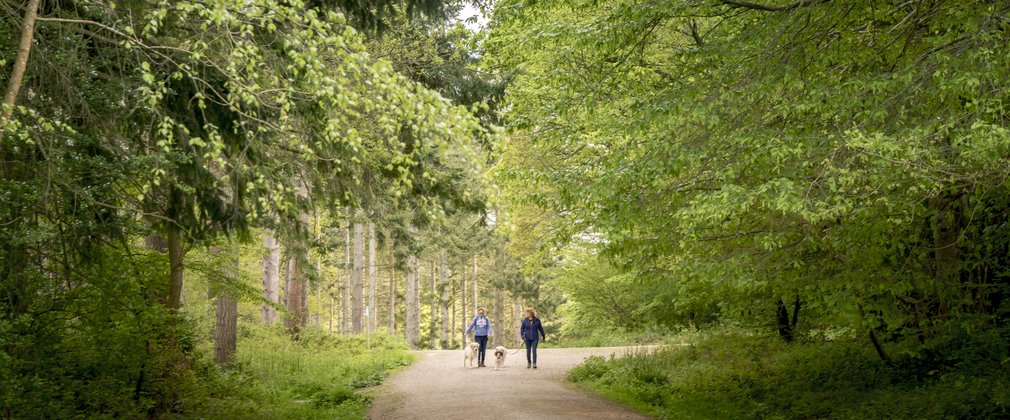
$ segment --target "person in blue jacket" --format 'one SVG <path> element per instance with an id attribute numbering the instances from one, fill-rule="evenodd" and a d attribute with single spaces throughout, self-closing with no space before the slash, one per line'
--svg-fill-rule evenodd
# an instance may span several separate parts
<path id="1" fill-rule="evenodd" d="M 468 335 L 472 328 L 474 331 L 474 340 L 479 344 L 478 359 L 478 367 L 485 367 L 485 354 L 488 338 L 494 334 L 490 320 L 486 317 L 484 308 L 479 308 L 477 315 L 469 325 L 464 333 L 464 337 Z"/>
<path id="2" fill-rule="evenodd" d="M 545 340 L 545 336 L 541 321 L 536 316 L 535 311 L 531 308 L 525 309 L 525 319 L 521 322 L 520 334 L 525 343 L 527 359 L 528 364 L 527 368 L 537 369 L 537 346 L 540 339 Z"/>

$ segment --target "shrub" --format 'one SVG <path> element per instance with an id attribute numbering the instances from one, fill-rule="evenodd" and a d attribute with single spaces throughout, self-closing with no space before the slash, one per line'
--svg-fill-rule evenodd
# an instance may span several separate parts
<path id="1" fill-rule="evenodd" d="M 617 359 L 590 358 L 570 372 L 569 380 L 628 404 L 650 415 L 663 418 L 1004 418 L 1009 414 L 1010 378 L 1007 368 L 1006 330 L 992 329 L 988 332 L 963 335 L 946 347 L 946 353 L 934 357 L 944 369 L 922 374 L 923 363 L 910 363 L 921 356 L 908 356 L 893 366 L 884 365 L 864 340 L 851 339 L 785 344 L 776 337 L 750 334 L 744 331 L 723 331 L 717 334 L 697 336 L 688 346 L 670 346 L 650 354 L 639 354 Z"/>

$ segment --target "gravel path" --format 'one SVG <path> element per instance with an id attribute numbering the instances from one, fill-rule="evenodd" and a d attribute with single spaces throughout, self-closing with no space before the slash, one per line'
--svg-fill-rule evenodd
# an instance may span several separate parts
<path id="1" fill-rule="evenodd" d="M 539 369 L 526 369 L 525 350 L 514 355 L 510 353 L 502 370 L 494 371 L 493 351 L 488 350 L 485 368 L 464 368 L 462 350 L 417 351 L 418 361 L 387 379 L 384 384 L 370 391 L 374 398 L 374 404 L 368 415 L 372 419 L 507 419 L 639 419 L 643 416 L 618 404 L 579 389 L 563 381 L 568 371 L 591 355 L 609 356 L 615 354 L 619 357 L 624 354 L 645 349 L 630 347 L 610 347 L 606 348 L 582 348 L 540 349 L 538 353 Z"/>

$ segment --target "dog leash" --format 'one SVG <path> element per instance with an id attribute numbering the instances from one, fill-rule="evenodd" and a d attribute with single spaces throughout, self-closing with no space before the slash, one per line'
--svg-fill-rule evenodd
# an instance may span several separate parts
<path id="1" fill-rule="evenodd" d="M 521 343 L 523 344 L 515 351 L 510 354 L 510 355 L 514 355 L 518 353 L 524 346 L 525 348 L 525 343 Z"/>

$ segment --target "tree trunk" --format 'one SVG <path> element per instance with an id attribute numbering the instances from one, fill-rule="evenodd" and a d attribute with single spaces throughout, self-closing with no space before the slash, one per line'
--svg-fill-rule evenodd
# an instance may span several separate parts
<path id="1" fill-rule="evenodd" d="M 455 343 L 455 330 L 457 318 L 456 291 L 456 284 L 453 282 L 451 286 L 451 290 L 449 294 L 451 303 L 450 313 L 451 317 L 449 332 L 450 342 L 450 348 L 456 348 Z"/>
<path id="2" fill-rule="evenodd" d="M 389 243 L 389 261 L 390 269 L 388 305 L 388 329 L 390 334 L 395 335 L 396 331 L 396 280 L 395 282 L 396 276 L 395 261 L 392 242 Z"/>
<path id="3" fill-rule="evenodd" d="M 168 246 L 167 242 L 163 236 L 155 234 L 145 237 L 145 245 L 150 249 L 160 253 L 168 253 Z"/>
<path id="4" fill-rule="evenodd" d="M 368 329 L 369 333 L 374 332 L 376 325 L 377 314 L 376 309 L 376 277 L 377 273 L 376 258 L 376 244 L 375 227 L 374 223 L 368 222 L 368 276 L 369 288 L 368 311 Z"/>
<path id="5" fill-rule="evenodd" d="M 495 288 L 495 308 L 493 324 L 494 323 L 493 331 L 494 329 L 494 346 L 502 345 L 503 325 L 502 319 L 504 315 L 504 307 L 503 294 L 501 288 Z"/>
<path id="6" fill-rule="evenodd" d="M 429 331 L 431 339 L 431 344 L 432 348 L 438 348 L 438 337 L 437 333 L 438 323 L 438 303 L 437 280 L 437 261 L 433 260 L 431 263 L 431 286 L 430 313 Z"/>
<path id="7" fill-rule="evenodd" d="M 236 350 L 237 336 L 237 319 L 238 313 L 237 302 L 227 291 L 220 291 L 217 295 L 215 302 L 216 314 L 216 320 L 214 332 L 215 354 L 215 364 L 226 364 L 230 362 Z M 232 261 L 234 265 L 227 270 L 228 281 L 234 282 L 237 276 L 239 262 L 237 250 L 233 249 L 234 255 Z"/>
<path id="8" fill-rule="evenodd" d="M 795 336 L 798 321 L 798 317 L 801 307 L 801 301 L 799 297 L 796 297 L 794 301 L 793 308 L 793 313 L 792 318 L 790 323 L 792 332 Z"/>
<path id="9" fill-rule="evenodd" d="M 778 332 L 782 339 L 786 342 L 790 342 L 793 340 L 792 331 L 788 310 L 782 300 L 778 299 L 776 303 L 776 316 Z"/>
<path id="10" fill-rule="evenodd" d="M 262 322 L 267 325 L 273 325 L 276 321 L 277 313 L 275 308 L 269 304 L 271 303 L 275 304 L 279 303 L 279 281 L 280 247 L 277 239 L 268 233 L 264 237 L 264 241 L 266 249 L 263 259 L 264 263 L 263 282 L 263 298 L 267 301 L 262 306 Z"/>
<path id="11" fill-rule="evenodd" d="M 477 257 L 475 254 L 473 257 L 473 273 L 472 277 L 473 285 L 473 314 L 476 314 L 478 307 L 479 309 L 478 300 L 479 296 L 478 291 L 478 272 Z"/>
<path id="12" fill-rule="evenodd" d="M 448 302 L 449 296 L 446 292 L 448 281 L 448 265 L 446 252 L 443 248 L 440 252 L 439 271 L 440 282 L 439 280 L 438 300 L 440 304 L 440 327 L 439 336 L 442 349 L 448 348 L 448 329 L 449 325 Z"/>
<path id="13" fill-rule="evenodd" d="M 460 310 L 461 314 L 461 334 L 464 332 L 468 324 L 468 317 L 466 311 L 468 307 L 467 300 L 468 289 L 466 279 L 466 263 L 465 260 L 460 271 L 461 275 L 461 306 Z M 466 343 L 465 336 L 461 335 L 462 339 L 461 343 Z"/>
<path id="14" fill-rule="evenodd" d="M 300 278 L 301 276 L 298 258 L 292 255 L 289 260 L 287 276 L 288 280 L 288 288 L 286 291 L 286 306 L 289 312 L 288 316 L 285 320 L 285 326 L 296 334 L 303 324 L 303 319 L 304 315 L 302 311 L 301 302 L 302 289 L 304 285 Z"/>
<path id="15" fill-rule="evenodd" d="M 315 292 L 317 305 L 316 312 L 314 316 L 314 324 L 321 327 L 321 318 L 323 309 L 322 298 L 322 283 L 320 280 L 315 286 Z M 322 272 L 322 266 L 321 257 L 316 259 L 315 267 L 317 275 L 320 275 Z M 308 308 L 307 299 L 305 303 L 307 309 Z M 317 236 L 316 240 L 320 239 Z"/>
<path id="16" fill-rule="evenodd" d="M 958 244 L 960 230 L 957 212 L 955 208 L 958 198 L 952 194 L 947 194 L 942 197 L 931 200 L 937 213 L 934 217 L 933 232 L 934 275 L 935 279 L 933 292 L 938 303 L 937 307 L 938 314 L 942 319 L 950 313 L 950 300 L 947 295 L 949 288 L 958 280 L 958 276 L 961 266 L 960 255 Z"/>
<path id="17" fill-rule="evenodd" d="M 29 0 L 25 12 L 22 24 L 22 29 L 18 52 L 17 52 L 11 75 L 9 79 L 8 86 L 2 109 L 2 118 L 0 118 L 0 141 L 4 139 L 4 134 L 7 124 L 12 117 L 18 95 L 26 69 L 34 36 L 34 26 L 36 19 L 40 1 L 38 0 Z"/>
<path id="18" fill-rule="evenodd" d="M 335 320 L 337 327 L 336 326 L 337 332 L 341 334 L 345 333 L 344 308 L 344 299 L 345 287 L 342 281 L 338 279 L 336 289 L 337 289 L 336 304 L 339 307 L 336 311 L 336 320 Z"/>
<path id="19" fill-rule="evenodd" d="M 181 232 L 176 226 L 170 226 L 168 230 L 168 250 L 170 266 L 169 281 L 169 287 L 165 301 L 165 306 L 170 309 L 175 310 L 181 307 L 184 276 L 184 260 L 185 250 L 183 249 Z"/>
<path id="20" fill-rule="evenodd" d="M 363 234 L 364 227 L 361 222 L 354 222 L 353 257 L 352 297 L 352 326 L 353 332 L 357 334 L 362 332 L 363 294 L 363 272 L 364 268 L 363 259 Z"/>
<path id="21" fill-rule="evenodd" d="M 412 254 L 408 256 L 406 277 L 407 281 L 406 290 L 406 338 L 412 349 L 416 349 L 419 341 L 420 303 L 420 294 L 417 267 L 418 263 L 415 255 Z"/>
<path id="22" fill-rule="evenodd" d="M 297 245 L 291 248 L 291 255 L 288 267 L 288 281 L 290 289 L 286 293 L 288 311 L 290 315 L 285 324 L 287 328 L 297 335 L 301 328 L 307 324 L 308 318 L 307 298 L 308 294 L 308 284 L 301 266 L 307 259 L 308 249 L 304 240 L 298 238 Z M 299 227 L 309 226 L 309 214 L 303 213 L 298 216 Z"/>
<path id="23" fill-rule="evenodd" d="M 514 300 L 514 311 L 511 317 L 510 317 L 513 323 L 514 333 L 510 341 L 513 342 L 513 347 L 518 348 L 521 328 L 521 322 L 523 314 L 523 309 L 522 309 L 520 300 L 517 296 Z"/>
<path id="24" fill-rule="evenodd" d="M 350 333 L 352 330 L 351 316 L 352 312 L 351 298 L 352 288 L 352 282 L 351 247 L 351 223 L 348 218 L 345 230 L 345 278 L 344 307 L 343 311 L 344 317 L 344 324 L 343 329 L 344 333 Z"/>
<path id="25" fill-rule="evenodd" d="M 290 306 L 290 296 L 292 288 L 291 283 L 291 273 L 293 266 L 292 258 L 289 254 L 287 261 L 285 272 L 285 279 L 283 299 L 283 304 L 286 309 Z M 287 251 L 290 255 L 291 251 L 290 246 L 287 246 Z"/>
<path id="26" fill-rule="evenodd" d="M 778 331 L 782 339 L 786 342 L 792 342 L 795 337 L 795 330 L 798 320 L 798 315 L 802 304 L 798 296 L 794 301 L 793 312 L 791 319 L 788 309 L 781 298 L 776 301 L 776 316 Z"/>

